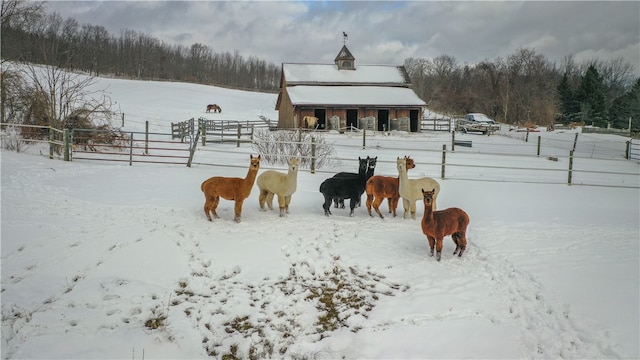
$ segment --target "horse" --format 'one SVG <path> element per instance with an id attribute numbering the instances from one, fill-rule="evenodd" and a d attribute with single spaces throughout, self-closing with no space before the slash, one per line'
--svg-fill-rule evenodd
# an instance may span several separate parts
<path id="1" fill-rule="evenodd" d="M 359 158 L 360 165 L 358 175 L 355 177 L 332 177 L 325 180 L 321 183 L 319 190 L 323 195 L 324 197 L 323 209 L 326 216 L 332 215 L 330 209 L 331 203 L 336 200 L 350 198 L 350 216 L 353 216 L 355 205 L 359 196 L 360 198 L 365 188 L 368 163 L 370 158 L 365 159 Z"/>
<path id="2" fill-rule="evenodd" d="M 312 129 L 316 128 L 319 119 L 318 117 L 308 116 L 304 116 L 303 119 L 303 125 L 305 128 Z"/>
<path id="3" fill-rule="evenodd" d="M 206 112 L 209 113 L 213 110 L 214 114 L 216 112 L 221 113 L 221 108 L 219 105 L 215 104 L 209 104 L 208 106 L 207 104 Z"/>
<path id="4" fill-rule="evenodd" d="M 434 246 L 435 246 L 437 262 L 441 260 L 442 243 L 445 236 L 451 235 L 452 239 L 456 245 L 453 255 L 457 255 L 461 257 L 466 248 L 467 243 L 466 236 L 466 230 L 469 223 L 469 216 L 465 211 L 459 208 L 449 208 L 438 211 L 433 211 L 433 203 L 436 190 L 426 191 L 422 188 L 424 208 L 424 212 L 421 224 L 422 231 L 428 238 L 430 249 L 430 256 L 434 256 Z"/>
<path id="5" fill-rule="evenodd" d="M 290 212 L 288 208 L 290 203 L 292 194 L 296 191 L 297 183 L 297 175 L 299 166 L 299 162 L 297 158 L 291 158 L 289 164 L 288 173 L 285 174 L 274 170 L 268 170 L 259 175 L 256 182 L 260 190 L 259 201 L 260 208 L 264 211 L 265 202 L 271 211 L 273 208 L 273 202 L 274 194 L 277 194 L 280 214 L 280 217 L 283 217 Z"/>
<path id="6" fill-rule="evenodd" d="M 434 192 L 432 204 L 434 211 L 436 208 L 436 199 L 440 189 L 438 182 L 431 178 L 426 177 L 415 179 L 409 179 L 407 173 L 407 160 L 399 157 L 397 159 L 397 165 L 399 176 L 399 193 L 403 200 L 404 213 L 403 218 L 406 218 L 410 211 L 412 219 L 416 220 L 416 201 L 423 198 L 422 191 L 423 188 L 433 188 Z"/>
<path id="7" fill-rule="evenodd" d="M 367 167 L 366 172 L 366 179 L 368 180 L 373 176 L 377 162 L 377 157 L 374 158 L 368 157 L 365 159 L 360 159 L 359 167 L 363 165 L 362 161 L 366 162 L 365 165 Z M 359 175 L 355 173 L 344 172 L 340 172 L 333 176 L 336 177 L 350 177 L 354 178 Z M 334 199 L 334 208 L 340 208 L 344 209 L 345 207 L 344 203 L 344 199 Z M 357 200 L 356 205 L 357 207 L 361 206 L 361 198 L 362 192 Z"/>
<path id="8" fill-rule="evenodd" d="M 218 176 L 207 179 L 201 185 L 201 189 L 205 197 L 204 211 L 209 221 L 212 221 L 210 214 L 211 212 L 216 219 L 219 217 L 216 211 L 218 205 L 221 197 L 225 199 L 235 201 L 235 214 L 234 221 L 240 223 L 243 202 L 249 196 L 256 178 L 260 165 L 261 156 L 254 157 L 250 154 L 250 163 L 247 174 L 245 178 L 233 177 L 222 177 Z"/>
<path id="9" fill-rule="evenodd" d="M 380 205 L 385 198 L 387 198 L 388 202 L 389 213 L 392 213 L 395 218 L 396 216 L 396 211 L 399 199 L 400 199 L 399 188 L 399 177 L 393 177 L 376 175 L 368 179 L 366 185 L 366 191 L 367 197 L 366 204 L 369 215 L 373 217 L 371 210 L 372 205 L 379 217 L 384 218 L 379 209 Z M 407 170 L 415 168 L 415 161 L 409 157 L 405 156 Z"/>

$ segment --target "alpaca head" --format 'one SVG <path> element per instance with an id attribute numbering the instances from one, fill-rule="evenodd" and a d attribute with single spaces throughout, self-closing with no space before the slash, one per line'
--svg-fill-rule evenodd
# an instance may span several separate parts
<path id="1" fill-rule="evenodd" d="M 422 188 L 423 200 L 424 204 L 430 209 L 433 201 L 433 197 L 435 193 L 435 189 L 434 189 L 430 191 L 426 191 L 423 189 Z"/>
<path id="2" fill-rule="evenodd" d="M 397 157 L 397 168 L 399 172 L 401 172 L 406 171 L 406 164 L 407 160 L 403 158 Z"/>
<path id="3" fill-rule="evenodd" d="M 250 155 L 250 169 L 258 171 L 257 170 L 259 169 L 260 165 L 261 156 L 259 155 L 256 157 L 252 157 L 254 156 Z"/>
<path id="4" fill-rule="evenodd" d="M 374 170 L 376 166 L 377 162 L 377 157 L 367 157 L 368 161 L 368 169 L 370 170 Z"/>
<path id="5" fill-rule="evenodd" d="M 291 158 L 289 162 L 289 170 L 293 172 L 299 171 L 298 170 L 299 164 L 299 160 L 296 158 Z"/>
<path id="6" fill-rule="evenodd" d="M 415 163 L 413 159 L 407 156 L 404 157 L 404 158 L 406 162 L 406 168 L 407 170 L 415 168 Z"/>

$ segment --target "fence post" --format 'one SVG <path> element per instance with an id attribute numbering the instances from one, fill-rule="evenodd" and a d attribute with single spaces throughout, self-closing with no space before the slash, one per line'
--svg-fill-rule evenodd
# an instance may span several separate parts
<path id="1" fill-rule="evenodd" d="M 541 146 L 541 137 L 542 136 L 538 135 L 537 146 L 537 156 L 540 156 Z"/>
<path id="2" fill-rule="evenodd" d="M 311 140 L 311 174 L 315 174 L 315 160 L 316 146 L 315 139 L 312 135 Z"/>
<path id="3" fill-rule="evenodd" d="M 200 134 L 200 128 L 199 128 L 195 136 L 195 138 L 190 147 L 190 153 L 189 158 L 187 162 L 187 166 L 190 167 L 191 167 L 192 162 L 197 144 L 198 142 L 198 138 Z"/>
<path id="4" fill-rule="evenodd" d="M 205 146 L 206 144 L 206 136 L 207 132 L 206 125 L 206 120 L 203 120 L 199 119 L 199 126 L 201 130 L 202 136 L 202 146 Z"/>
<path id="5" fill-rule="evenodd" d="M 242 125 L 239 123 L 238 122 L 237 133 L 237 147 L 240 147 L 241 129 Z"/>
<path id="6" fill-rule="evenodd" d="M 133 138 L 134 134 L 135 133 L 131 132 L 130 143 L 129 155 L 130 157 L 129 161 L 129 165 L 132 166 L 133 150 Z"/>
<path id="7" fill-rule="evenodd" d="M 70 161 L 70 133 L 69 129 L 64 129 L 63 136 L 63 151 L 64 161 Z"/>
<path id="8" fill-rule="evenodd" d="M 442 151 L 442 155 L 441 174 L 441 179 L 445 179 L 445 175 L 446 151 L 446 144 L 443 144 Z"/>
<path id="9" fill-rule="evenodd" d="M 452 147 L 452 151 L 455 151 L 455 131 L 452 131 L 452 144 L 451 142 Z"/>
<path id="10" fill-rule="evenodd" d="M 125 118 L 125 114 L 123 112 L 122 115 L 122 122 L 121 127 L 124 127 Z"/>
<path id="11" fill-rule="evenodd" d="M 626 148 L 625 155 L 625 159 L 629 160 L 630 156 L 630 151 L 631 141 L 629 140 L 627 141 L 626 142 Z"/>
<path id="12" fill-rule="evenodd" d="M 366 128 L 367 127 L 363 128 L 363 142 L 362 149 L 366 149 Z"/>
<path id="13" fill-rule="evenodd" d="M 149 140 L 149 121 L 146 121 L 145 124 L 145 155 L 147 155 L 149 154 L 148 150 Z"/>
<path id="14" fill-rule="evenodd" d="M 49 146 L 50 144 L 49 151 L 49 158 L 52 159 L 54 158 L 54 132 L 52 127 L 50 125 L 49 127 Z"/>
<path id="15" fill-rule="evenodd" d="M 529 132 L 529 128 L 527 128 L 526 133 L 525 142 L 528 142 L 529 134 L 530 130 Z"/>
<path id="16" fill-rule="evenodd" d="M 579 133 L 576 132 L 574 140 L 573 149 L 574 152 L 575 150 L 577 145 L 577 141 Z"/>
<path id="17" fill-rule="evenodd" d="M 568 180 L 568 185 L 571 185 L 572 183 L 572 174 L 573 160 L 573 156 L 574 150 L 571 150 L 570 153 L 569 157 L 569 161 Z"/>

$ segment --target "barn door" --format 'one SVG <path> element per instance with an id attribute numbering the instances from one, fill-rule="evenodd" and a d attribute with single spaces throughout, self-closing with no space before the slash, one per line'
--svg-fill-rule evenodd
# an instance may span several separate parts
<path id="1" fill-rule="evenodd" d="M 318 129 L 325 129 L 326 127 L 326 109 L 315 109 L 314 112 L 314 116 L 318 118 Z"/>
<path id="2" fill-rule="evenodd" d="M 378 109 L 377 129 L 378 131 L 382 131 L 390 129 L 389 128 L 389 110 L 387 109 L 380 109 L 379 111 Z"/>

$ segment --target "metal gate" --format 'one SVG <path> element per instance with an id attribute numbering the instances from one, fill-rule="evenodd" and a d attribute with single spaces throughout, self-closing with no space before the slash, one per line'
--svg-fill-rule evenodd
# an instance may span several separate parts
<path id="1" fill-rule="evenodd" d="M 89 160 L 123 162 L 130 164 L 138 163 L 179 164 L 189 166 L 195 143 L 189 136 L 189 142 L 184 142 L 174 139 L 170 133 L 126 132 L 119 130 L 106 130 L 72 129 L 72 135 L 71 160 Z"/>

